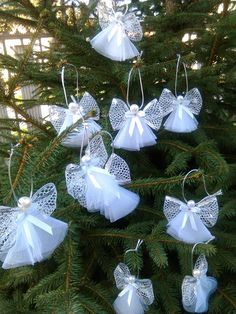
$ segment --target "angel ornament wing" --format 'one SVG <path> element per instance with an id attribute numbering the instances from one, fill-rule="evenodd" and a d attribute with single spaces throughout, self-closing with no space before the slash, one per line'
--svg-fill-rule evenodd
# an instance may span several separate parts
<path id="1" fill-rule="evenodd" d="M 176 239 L 184 242 L 193 244 L 193 243 L 210 241 L 209 240 L 215 237 L 210 233 L 207 227 L 212 227 L 216 224 L 218 217 L 219 208 L 217 198 L 217 196 L 222 194 L 221 190 L 211 195 L 208 195 L 196 204 L 195 201 L 191 200 L 185 203 L 176 198 L 168 196 L 165 197 L 164 206 L 164 213 L 168 221 L 167 228 L 167 233 Z"/>
<path id="2" fill-rule="evenodd" d="M 217 287 L 217 282 L 214 277 L 210 277 L 206 275 L 208 269 L 208 265 L 206 259 L 204 255 L 200 255 L 197 260 L 193 270 L 193 276 L 185 276 L 182 285 L 182 303 L 184 308 L 187 312 L 194 313 L 204 313 L 208 311 L 208 303 L 209 297 L 213 294 Z"/>
<path id="3" fill-rule="evenodd" d="M 56 201 L 57 193 L 55 185 L 52 182 L 41 187 L 32 197 L 21 197 L 18 201 L 17 208 L 12 208 L 0 207 L 1 222 L 0 245 L 0 259 L 3 263 L 2 267 L 6 269 L 33 264 L 41 261 L 49 257 L 64 239 L 67 231 L 68 225 L 65 223 L 50 216 L 56 208 Z"/>
<path id="4" fill-rule="evenodd" d="M 151 280 L 147 279 L 139 279 L 132 275 L 131 274 L 128 267 L 123 263 L 119 263 L 114 272 L 114 276 L 116 283 L 117 288 L 121 291 L 113 304 L 114 309 L 117 314 L 143 314 L 148 308 L 148 306 L 152 304 L 154 300 L 154 296 L 152 284 Z"/>
<path id="5" fill-rule="evenodd" d="M 66 135 L 61 144 L 66 147 L 72 147 L 76 148 L 81 146 L 82 142 L 86 145 L 89 137 L 90 137 L 95 133 L 101 130 L 101 127 L 94 121 L 99 120 L 100 112 L 99 108 L 94 98 L 90 94 L 86 92 L 83 96 L 79 102 L 72 96 L 72 102 L 68 104 L 68 109 L 58 106 L 50 106 L 50 120 L 56 131 L 59 135 L 68 128 L 81 119 L 81 124 L 74 129 Z M 91 112 L 95 114 L 90 117 L 87 115 Z"/>
<path id="6" fill-rule="evenodd" d="M 91 41 L 92 47 L 99 53 L 104 56 L 113 60 L 119 61 L 123 61 L 134 57 L 139 55 L 139 52 L 135 46 L 131 41 L 139 42 L 142 38 L 143 34 L 141 26 L 137 18 L 134 13 L 127 13 L 128 9 L 127 5 L 125 13 L 123 13 L 121 11 L 115 12 L 113 8 L 109 8 L 105 3 L 98 8 L 99 16 L 99 23 L 102 29 L 102 31 L 95 36 Z"/>
<path id="7" fill-rule="evenodd" d="M 152 129 L 157 130 L 160 128 L 162 120 L 162 114 L 160 106 L 156 98 L 146 105 L 143 110 L 139 108 L 135 103 L 129 106 L 123 101 L 114 97 L 109 112 L 109 116 L 110 120 L 113 130 L 119 130 L 119 131 L 114 140 L 113 144 L 115 148 L 122 148 L 128 150 L 136 151 L 143 147 L 147 146 L 156 145 L 156 137 L 152 130 Z"/>
<path id="8" fill-rule="evenodd" d="M 200 93 L 197 88 L 193 88 L 184 95 L 186 96 L 179 96 L 175 97 L 170 90 L 164 89 L 159 99 L 160 104 L 163 113 L 163 117 L 169 115 L 164 124 L 165 129 L 173 132 L 182 133 L 189 133 L 197 129 L 198 125 L 198 121 L 196 119 L 194 115 L 199 115 L 202 105 L 202 98 Z"/>
<path id="9" fill-rule="evenodd" d="M 130 182 L 130 173 L 127 163 L 119 156 L 113 153 L 109 158 L 109 160 L 101 135 L 96 135 L 89 144 L 83 157 L 82 157 L 79 165 L 70 164 L 67 166 L 65 174 L 68 193 L 90 212 L 99 212 L 107 219 L 113 222 L 124 217 L 133 211 L 137 206 L 139 202 L 139 196 L 119 185 Z"/>

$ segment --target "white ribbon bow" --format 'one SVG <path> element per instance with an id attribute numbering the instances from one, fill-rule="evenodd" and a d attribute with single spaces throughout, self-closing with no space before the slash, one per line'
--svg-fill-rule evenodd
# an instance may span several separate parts
<path id="1" fill-rule="evenodd" d="M 134 112 L 130 110 L 125 113 L 125 117 L 127 118 L 131 118 L 131 120 L 129 130 L 129 135 L 132 136 L 135 128 L 136 125 L 138 129 L 140 135 L 142 135 L 144 131 L 143 128 L 140 118 L 145 117 L 145 112 L 141 110 L 136 111 Z"/>
<path id="2" fill-rule="evenodd" d="M 153 289 L 151 280 L 147 279 L 138 279 L 130 273 L 129 269 L 126 264 L 120 263 L 119 263 L 114 272 L 114 276 L 116 283 L 118 289 L 122 290 L 119 294 L 119 298 L 127 293 L 128 293 L 128 304 L 130 307 L 132 298 L 134 291 L 135 291 L 141 300 L 141 303 L 145 306 L 147 306 L 153 303 L 154 299 Z"/>
<path id="3" fill-rule="evenodd" d="M 184 216 L 183 221 L 181 226 L 181 230 L 182 228 L 183 230 L 186 225 L 188 220 L 190 221 L 191 226 L 193 230 L 198 231 L 195 221 L 194 217 L 195 215 L 193 214 L 197 214 L 200 213 L 200 209 L 199 208 L 195 206 L 195 202 L 193 201 L 189 201 L 185 207 L 185 205 L 181 205 L 180 208 L 181 211 L 184 211 Z"/>
<path id="4" fill-rule="evenodd" d="M 179 97 L 175 100 L 173 101 L 173 105 L 175 106 L 172 110 L 172 111 L 175 110 L 176 107 L 178 111 L 178 115 L 181 120 L 183 117 L 183 111 L 185 111 L 192 119 L 194 116 L 192 112 L 188 107 L 190 103 L 190 101 L 185 99 L 180 96 L 181 97 Z"/>

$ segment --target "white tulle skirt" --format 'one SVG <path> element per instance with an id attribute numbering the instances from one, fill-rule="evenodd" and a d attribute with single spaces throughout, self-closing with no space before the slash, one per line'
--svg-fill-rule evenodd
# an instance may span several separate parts
<path id="1" fill-rule="evenodd" d="M 191 313 L 204 313 L 208 311 L 208 305 L 209 297 L 213 294 L 217 287 L 217 282 L 215 278 L 206 276 L 204 276 L 197 280 L 196 291 L 192 292 L 195 294 L 196 292 L 196 302 L 195 302 L 190 306 L 185 305 L 183 301 L 183 306 L 185 310 Z"/>
<path id="2" fill-rule="evenodd" d="M 116 61 L 122 61 L 133 58 L 139 54 L 139 52 L 132 42 L 130 40 L 123 29 L 122 25 L 111 23 L 108 27 L 104 29 L 94 37 L 91 41 L 92 46 L 97 52 L 106 57 Z"/>
<path id="3" fill-rule="evenodd" d="M 184 212 L 180 212 L 177 216 L 170 221 L 167 226 L 167 233 L 176 239 L 184 242 L 193 244 L 199 242 L 205 242 L 213 238 L 212 234 L 209 231 L 203 223 L 197 214 L 193 213 L 193 216 L 197 230 L 193 230 L 190 220 L 188 219 L 184 227 L 182 229 L 182 225 L 184 218 L 185 213 Z"/>
<path id="4" fill-rule="evenodd" d="M 180 118 L 179 111 L 182 109 L 177 108 L 177 109 L 171 112 L 171 113 L 166 120 L 164 124 L 164 128 L 167 130 L 174 132 L 185 133 L 189 133 L 197 129 L 198 125 L 198 122 L 195 117 L 191 117 L 186 111 L 182 110 L 182 118 Z"/>
<path id="5" fill-rule="evenodd" d="M 88 143 L 88 139 L 92 137 L 92 135 L 100 131 L 101 129 L 101 127 L 93 120 L 87 120 L 86 122 L 88 125 L 87 131 L 86 131 L 83 129 L 76 129 L 68 134 L 62 141 L 61 144 L 66 147 L 70 147 L 74 148 L 81 147 L 82 144 L 82 142 L 85 147 Z"/>
<path id="6" fill-rule="evenodd" d="M 129 306 L 128 302 L 128 298 L 129 294 L 128 292 L 121 296 L 118 296 L 114 302 L 113 305 L 114 309 L 117 314 L 144 314 L 144 308 L 141 302 L 140 303 L 140 299 L 136 292 L 135 288 L 130 288 L 133 289 L 133 292 L 130 304 Z"/>
<path id="7" fill-rule="evenodd" d="M 123 187 L 119 186 L 113 175 L 110 175 L 108 171 L 103 170 L 104 174 L 99 171 L 96 171 L 96 167 L 93 167 L 93 170 L 89 170 L 89 174 L 87 174 L 86 179 L 87 183 L 86 198 L 86 202 L 87 208 L 89 212 L 95 212 L 99 211 L 103 215 L 112 222 L 113 222 L 124 217 L 133 211 L 137 206 L 139 202 L 139 196 L 132 192 L 127 190 Z"/>
<path id="8" fill-rule="evenodd" d="M 32 265 L 45 259 L 49 257 L 60 244 L 64 239 L 67 232 L 68 226 L 67 224 L 61 221 L 45 215 L 37 213 L 36 217 L 41 221 L 49 225 L 52 229 L 52 234 L 49 233 L 32 224 L 31 222 L 27 221 L 23 221 L 19 223 L 17 228 L 16 235 L 16 239 L 14 245 L 10 248 L 8 252 L 2 253 L 0 255 L 0 259 L 3 263 L 2 268 L 7 269 L 28 265 Z M 26 224 L 31 238 L 32 240 L 33 248 L 30 243 L 23 224 Z"/>
<path id="9" fill-rule="evenodd" d="M 130 125 L 131 121 L 132 118 L 128 118 L 123 126 L 119 131 L 116 136 L 113 142 L 114 147 L 117 148 L 122 148 L 128 150 L 135 151 L 139 151 L 141 147 L 151 146 L 156 144 L 156 140 L 157 138 L 150 127 L 148 126 L 143 118 L 139 118 L 142 125 L 143 131 L 141 135 L 136 124 L 135 125 L 134 130 L 132 135 L 129 134 Z"/>

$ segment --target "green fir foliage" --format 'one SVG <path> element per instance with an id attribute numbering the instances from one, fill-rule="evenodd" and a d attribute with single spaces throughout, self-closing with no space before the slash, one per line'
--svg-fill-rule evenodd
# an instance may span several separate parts
<path id="1" fill-rule="evenodd" d="M 236 310 L 236 289 L 234 284 L 236 268 L 235 246 L 236 186 L 236 105 L 235 101 L 236 77 L 236 0 L 199 0 L 133 1 L 131 6 L 142 21 L 144 38 L 138 45 L 143 52 L 140 69 L 142 74 L 145 96 L 145 103 L 159 96 L 164 87 L 174 90 L 176 55 L 180 53 L 187 67 L 190 88 L 197 87 L 203 96 L 203 105 L 199 118 L 199 129 L 191 134 L 170 133 L 162 128 L 158 131 L 158 142 L 156 146 L 145 148 L 138 152 L 118 151 L 130 166 L 132 181 L 127 188 L 140 194 L 141 200 L 139 207 L 132 214 L 112 224 L 98 214 L 90 214 L 67 194 L 64 173 L 67 164 L 79 162 L 79 151 L 62 147 L 59 143 L 69 130 L 65 131 L 58 139 L 50 122 L 34 119 L 28 110 L 42 104 L 65 104 L 60 78 L 60 71 L 63 64 L 72 63 L 79 69 L 79 95 L 87 91 L 97 100 L 101 109 L 102 117 L 99 123 L 111 133 L 111 128 L 107 115 L 113 96 L 125 99 L 128 73 L 133 65 L 132 61 L 114 62 L 98 54 L 91 47 L 89 41 L 99 30 L 95 0 L 87 6 L 75 0 L 66 6 L 56 4 L 68 1 L 28 0 L 1 0 L 0 5 L 0 37 L 10 31 L 14 25 L 21 25 L 32 31 L 30 44 L 19 58 L 0 54 L 0 69 L 10 71 L 9 79 L 0 78 L 0 107 L 16 112 L 16 118 L 0 118 L 0 200 L 2 205 L 14 205 L 7 174 L 7 160 L 11 143 L 21 142 L 21 147 L 17 149 L 12 165 L 13 181 L 17 195 L 28 195 L 30 183 L 29 177 L 33 174 L 35 190 L 47 182 L 54 182 L 58 191 L 57 209 L 53 215 L 57 218 L 69 223 L 69 231 L 65 240 L 50 259 L 36 265 L 7 270 L 0 269 L 0 314 L 31 314 L 35 313 L 66 314 L 104 314 L 113 313 L 112 304 L 118 294 L 113 277 L 113 272 L 118 263 L 125 261 L 134 274 L 139 273 L 141 278 L 151 278 L 154 288 L 155 300 L 149 310 L 150 314 L 173 314 L 184 313 L 181 302 L 181 283 L 184 276 L 191 274 L 191 245 L 183 244 L 166 234 L 166 220 L 162 210 L 165 194 L 181 198 L 181 183 L 186 172 L 194 168 L 200 168 L 205 175 L 209 192 L 214 192 L 222 188 L 223 196 L 219 198 L 220 212 L 218 221 L 211 231 L 217 239 L 210 244 L 197 246 L 194 256 L 203 253 L 207 256 L 209 267 L 208 273 L 218 279 L 218 289 L 209 301 L 209 314 L 233 314 Z M 186 194 L 189 199 L 200 200 L 204 195 L 201 173 L 192 173 L 186 181 Z M 30 83 L 37 86 L 37 99 L 25 101 L 16 96 L 16 90 Z M 42 35 L 53 37 L 49 51 L 33 51 L 34 42 Z M 137 102 L 140 98 L 137 71 L 134 71 L 131 86 L 131 100 Z M 76 93 L 74 73 L 68 68 L 66 75 L 68 95 Z M 139 254 L 131 253 L 124 255 L 126 250 L 135 246 L 138 239 L 145 240 Z M 180 73 L 178 88 L 180 93 L 185 91 L 185 76 Z M 29 129 L 20 128 L 21 122 L 28 122 Z M 184 34 L 189 34 L 189 40 L 182 41 Z"/>

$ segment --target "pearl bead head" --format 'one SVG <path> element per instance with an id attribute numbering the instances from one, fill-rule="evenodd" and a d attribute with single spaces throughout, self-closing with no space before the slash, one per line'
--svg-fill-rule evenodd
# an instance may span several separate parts
<path id="1" fill-rule="evenodd" d="M 69 110 L 73 113 L 75 114 L 78 110 L 79 107 L 77 103 L 71 102 L 68 107 L 69 107 Z"/>
<path id="2" fill-rule="evenodd" d="M 81 159 L 82 162 L 85 163 L 89 162 L 91 160 L 90 156 L 86 155 L 84 155 Z"/>
<path id="3" fill-rule="evenodd" d="M 130 111 L 133 113 L 138 113 L 139 109 L 139 106 L 135 104 L 134 104 L 130 106 Z"/>
<path id="4" fill-rule="evenodd" d="M 198 269 L 194 269 L 193 272 L 193 276 L 196 278 L 201 276 L 201 271 Z"/>
<path id="5" fill-rule="evenodd" d="M 22 197 L 18 200 L 18 206 L 21 210 L 26 211 L 32 204 L 32 202 L 30 198 L 28 197 L 24 197 L 26 196 Z"/>
<path id="6" fill-rule="evenodd" d="M 187 206 L 190 208 L 194 208 L 195 206 L 195 201 L 193 200 L 191 200 L 187 202 Z"/>

